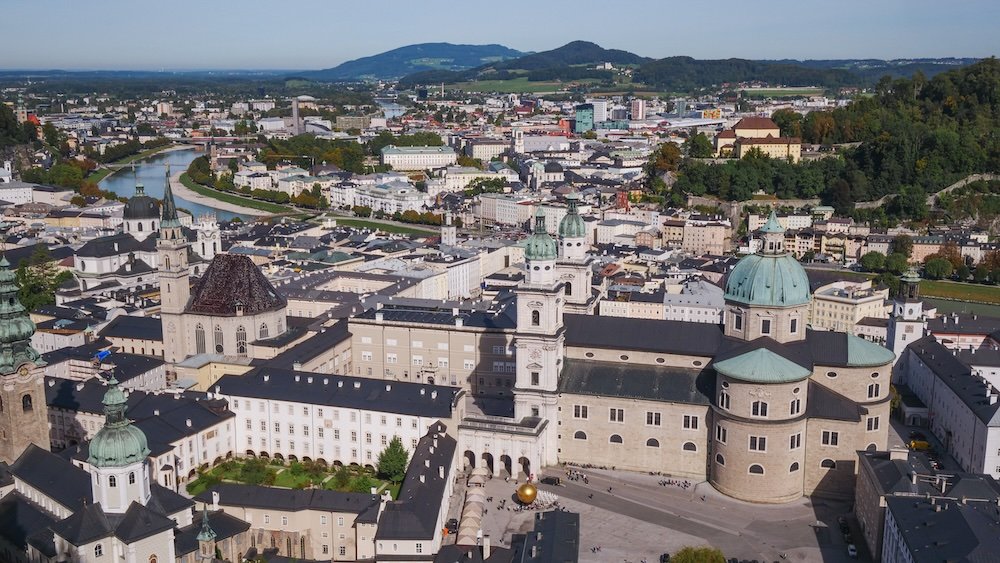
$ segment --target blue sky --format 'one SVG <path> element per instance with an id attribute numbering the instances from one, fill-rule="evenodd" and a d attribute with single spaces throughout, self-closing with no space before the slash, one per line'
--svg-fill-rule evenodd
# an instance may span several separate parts
<path id="1" fill-rule="evenodd" d="M 0 69 L 318 69 L 416 42 L 499 43 L 519 50 L 542 51 L 578 38 L 652 57 L 688 55 L 698 58 L 843 58 L 980 57 L 1000 54 L 1000 0 L 813 0 L 715 1 L 631 0 L 604 1 L 584 0 L 485 1 L 481 0 L 290 0 L 168 0 L 3 0 L 0 4 Z"/>

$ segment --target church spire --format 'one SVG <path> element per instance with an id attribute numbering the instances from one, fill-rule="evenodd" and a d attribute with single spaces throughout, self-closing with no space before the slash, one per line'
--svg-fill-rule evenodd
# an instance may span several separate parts
<path id="1" fill-rule="evenodd" d="M 166 169 L 166 181 L 162 206 L 161 223 L 161 227 L 175 227 L 180 225 L 171 186 L 169 164 Z"/>
<path id="2" fill-rule="evenodd" d="M 207 505 L 206 503 L 203 508 L 202 525 L 200 532 L 196 536 L 199 546 L 199 561 L 212 561 L 215 557 L 215 542 L 217 535 L 212 529 L 209 524 Z"/>

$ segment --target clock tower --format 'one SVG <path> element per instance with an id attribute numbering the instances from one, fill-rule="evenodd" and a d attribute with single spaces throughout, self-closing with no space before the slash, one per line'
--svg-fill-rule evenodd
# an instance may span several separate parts
<path id="1" fill-rule="evenodd" d="M 164 359 L 169 364 L 175 364 L 185 359 L 188 354 L 186 331 L 183 330 L 183 314 L 190 297 L 188 258 L 189 243 L 182 230 L 172 192 L 168 168 L 161 214 L 159 237 L 157 242 L 161 305 L 160 314 L 164 338 Z"/>
<path id="2" fill-rule="evenodd" d="M 525 278 L 517 290 L 517 330 L 515 338 L 516 358 L 515 419 L 521 420 L 530 417 L 548 420 L 539 439 L 544 440 L 544 459 L 539 460 L 543 466 L 557 463 L 558 380 L 564 349 L 563 309 L 565 304 L 563 284 L 557 280 L 556 271 L 557 250 L 556 241 L 546 232 L 544 212 L 540 208 L 535 215 L 534 232 L 525 243 Z"/>

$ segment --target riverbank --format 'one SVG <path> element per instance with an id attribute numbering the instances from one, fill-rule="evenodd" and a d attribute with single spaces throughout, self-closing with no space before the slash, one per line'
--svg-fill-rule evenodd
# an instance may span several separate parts
<path id="1" fill-rule="evenodd" d="M 193 145 L 164 145 L 162 146 L 149 149 L 114 162 L 102 165 L 92 173 L 84 179 L 98 184 L 108 177 L 128 168 L 122 165 L 130 164 L 137 161 L 145 159 L 158 154 L 163 154 L 176 151 L 196 149 Z M 112 165 L 114 168 L 107 167 Z"/>
<path id="2" fill-rule="evenodd" d="M 253 208 L 199 193 L 195 183 L 187 177 L 185 172 L 176 172 L 170 178 L 171 187 L 176 195 L 188 201 L 193 202 L 209 207 L 241 215 L 257 217 L 275 213 L 290 212 L 290 209 L 283 208 L 279 211 L 269 211 Z M 210 188 L 200 188 L 206 190 Z"/>

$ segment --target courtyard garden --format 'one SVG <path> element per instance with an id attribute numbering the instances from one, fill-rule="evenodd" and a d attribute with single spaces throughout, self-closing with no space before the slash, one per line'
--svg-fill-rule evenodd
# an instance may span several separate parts
<path id="1" fill-rule="evenodd" d="M 311 461 L 296 461 L 286 464 L 279 460 L 270 460 L 258 458 L 229 459 L 215 467 L 199 472 L 197 478 L 188 483 L 186 488 L 189 494 L 196 495 L 217 484 L 225 482 L 295 489 L 304 489 L 317 488 L 347 492 L 369 493 L 373 486 L 380 492 L 388 489 L 394 498 L 398 495 L 399 485 L 378 478 L 375 470 L 356 465 L 338 466 L 331 466 Z"/>

